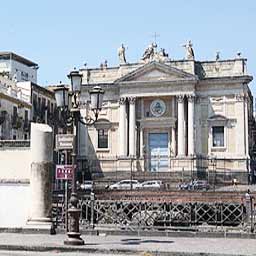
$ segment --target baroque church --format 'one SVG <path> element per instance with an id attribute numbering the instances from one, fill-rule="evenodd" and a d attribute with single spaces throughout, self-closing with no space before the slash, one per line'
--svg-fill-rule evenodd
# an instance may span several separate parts
<path id="1" fill-rule="evenodd" d="M 169 175 L 180 179 L 186 177 L 191 178 L 216 179 L 223 182 L 230 182 L 235 178 L 241 183 L 247 183 L 251 173 L 249 161 L 252 156 L 252 150 L 254 143 L 254 136 L 253 97 L 248 84 L 254 79 L 247 72 L 246 61 L 239 52 L 234 59 L 221 60 L 218 52 L 214 61 L 196 61 L 191 41 L 184 45 L 186 54 L 185 58 L 180 60 L 171 59 L 163 48 L 158 50 L 156 43 L 150 44 L 137 63 L 128 63 L 126 59 L 126 50 L 123 44 L 118 50 L 119 66 L 109 68 L 106 61 L 97 68 L 84 68 L 79 70 L 83 76 L 82 83 L 81 100 L 88 99 L 88 91 L 95 86 L 101 86 L 105 91 L 103 107 L 100 113 L 99 119 L 93 127 L 80 127 L 80 157 L 88 159 L 89 171 L 96 177 L 133 172 L 134 177 L 139 174 L 148 175 L 157 173 L 159 178 Z"/>

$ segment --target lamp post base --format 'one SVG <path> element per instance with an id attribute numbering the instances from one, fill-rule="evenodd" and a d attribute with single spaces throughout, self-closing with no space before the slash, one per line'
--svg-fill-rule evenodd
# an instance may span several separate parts
<path id="1" fill-rule="evenodd" d="M 84 240 L 79 236 L 82 234 L 74 232 L 73 232 L 69 232 L 67 233 L 68 237 L 65 241 L 64 239 L 64 244 L 67 245 L 84 245 Z"/>
<path id="2" fill-rule="evenodd" d="M 70 202 L 70 207 L 68 210 L 68 229 L 67 236 L 68 236 L 66 240 L 64 240 L 64 244 L 67 245 L 84 245 L 84 241 L 81 237 L 80 238 L 81 234 L 79 231 L 79 219 L 81 211 L 81 210 L 77 208 L 78 202 L 77 194 L 73 192 L 71 195 Z"/>

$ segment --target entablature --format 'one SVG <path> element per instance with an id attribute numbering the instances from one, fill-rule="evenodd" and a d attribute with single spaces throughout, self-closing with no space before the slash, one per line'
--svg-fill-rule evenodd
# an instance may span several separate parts
<path id="1" fill-rule="evenodd" d="M 158 117 L 154 118 L 147 118 L 139 119 L 138 121 L 140 125 L 141 128 L 171 128 L 171 127 L 175 128 L 175 125 L 177 118 L 173 117 L 163 117 L 157 118 Z"/>

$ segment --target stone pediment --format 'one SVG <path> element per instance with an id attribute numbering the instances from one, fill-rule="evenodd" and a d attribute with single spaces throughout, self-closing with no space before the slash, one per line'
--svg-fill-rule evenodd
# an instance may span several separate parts
<path id="1" fill-rule="evenodd" d="M 188 79 L 191 80 L 197 80 L 197 77 L 194 75 L 172 67 L 168 65 L 156 62 L 151 62 L 135 70 L 116 80 L 115 83 L 128 82 L 132 82 L 163 81 L 171 81 Z"/>

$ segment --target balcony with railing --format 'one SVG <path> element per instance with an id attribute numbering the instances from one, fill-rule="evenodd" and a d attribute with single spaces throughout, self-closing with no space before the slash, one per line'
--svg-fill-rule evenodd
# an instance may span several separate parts
<path id="1" fill-rule="evenodd" d="M 30 147 L 30 140 L 0 140 L 0 149 L 7 148 L 26 148 Z"/>

